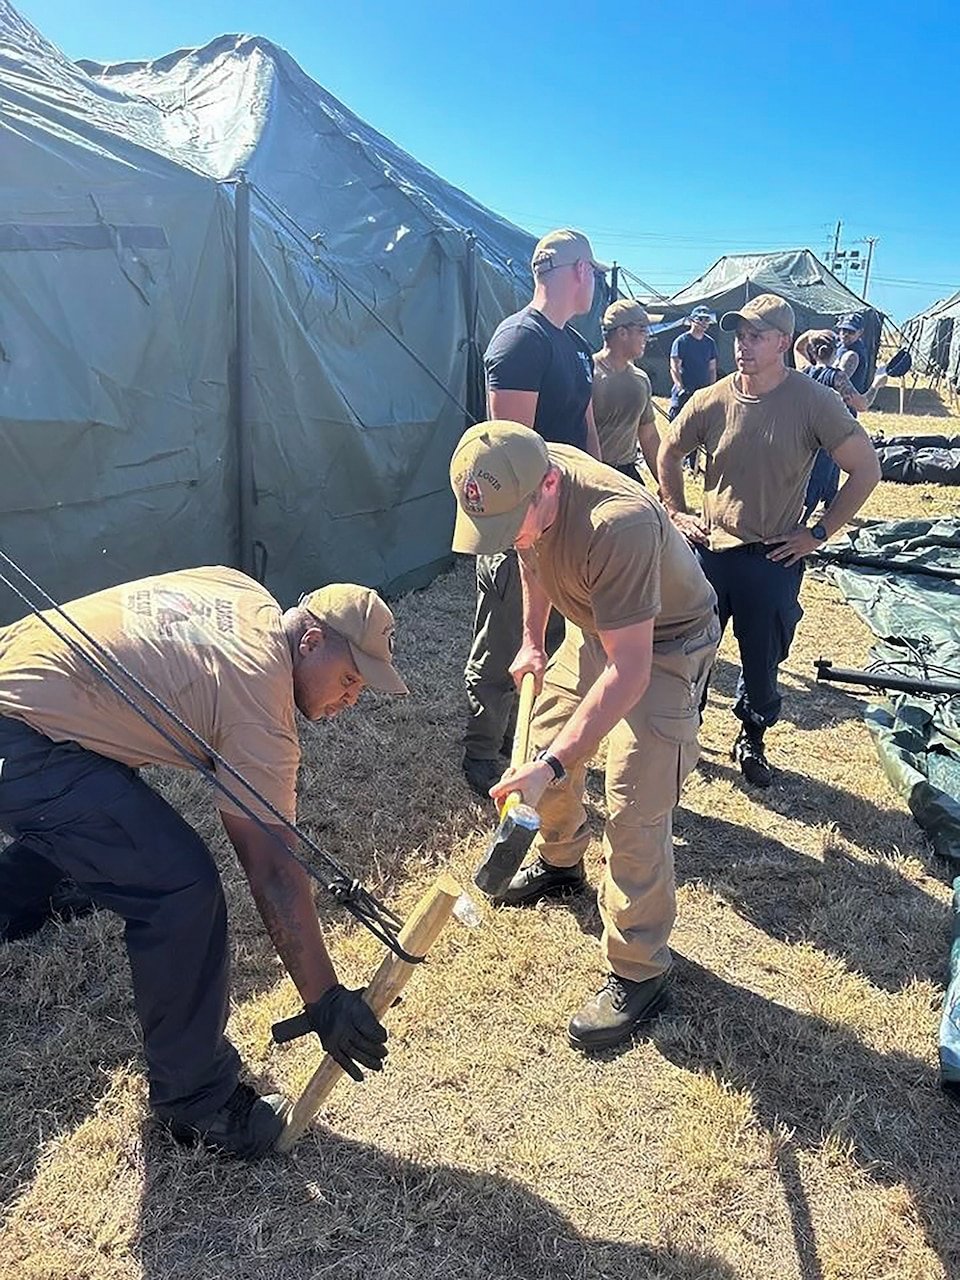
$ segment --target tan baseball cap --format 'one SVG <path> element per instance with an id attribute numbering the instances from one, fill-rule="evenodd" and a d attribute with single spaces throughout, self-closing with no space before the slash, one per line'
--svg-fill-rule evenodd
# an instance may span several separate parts
<path id="1" fill-rule="evenodd" d="M 630 325 L 642 325 L 649 328 L 650 318 L 644 307 L 635 301 L 625 299 L 621 299 L 608 306 L 604 313 L 602 321 L 602 327 L 605 332 Z"/>
<path id="2" fill-rule="evenodd" d="M 395 635 L 395 620 L 391 611 L 373 589 L 352 584 L 331 584 L 300 597 L 299 605 L 328 625 L 347 641 L 354 663 L 367 685 L 379 691 L 396 694 L 405 694 L 409 691 L 392 663 Z"/>
<path id="3" fill-rule="evenodd" d="M 531 497 L 548 471 L 550 464 L 545 442 L 539 434 L 526 426 L 511 421 L 487 421 L 472 426 L 464 433 L 455 449 L 450 466 L 450 481 L 458 505 L 452 545 L 453 551 L 476 555 L 494 555 L 511 547 L 523 521 Z"/>
<path id="4" fill-rule="evenodd" d="M 606 272 L 610 268 L 595 259 L 591 245 L 586 236 L 581 232 L 570 229 L 560 229 L 551 232 L 537 242 L 531 260 L 531 269 L 536 277 L 559 267 L 573 265 L 579 261 L 589 261 L 595 269 Z"/>
<path id="5" fill-rule="evenodd" d="M 795 317 L 793 309 L 788 302 L 773 294 L 762 294 L 750 300 L 739 310 L 725 313 L 720 319 L 720 328 L 725 331 L 735 330 L 741 321 L 760 332 L 777 330 L 789 337 L 793 335 L 795 328 Z"/>

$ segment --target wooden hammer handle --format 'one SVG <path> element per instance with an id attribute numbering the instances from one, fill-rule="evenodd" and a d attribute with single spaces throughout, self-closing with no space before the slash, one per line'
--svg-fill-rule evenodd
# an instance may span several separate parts
<path id="1" fill-rule="evenodd" d="M 536 679 L 533 672 L 528 672 L 522 677 L 519 696 L 519 700 L 513 744 L 510 761 L 511 768 L 517 768 L 526 763 L 529 755 L 531 718 L 536 694 Z M 500 812 L 501 819 L 514 805 L 522 802 L 522 794 L 518 791 L 509 794 L 502 806 Z"/>
<path id="2" fill-rule="evenodd" d="M 536 679 L 533 672 L 528 672 L 522 677 L 514 738 L 510 761 L 511 767 L 516 768 L 526 763 L 529 755 L 531 717 L 536 694 Z"/>

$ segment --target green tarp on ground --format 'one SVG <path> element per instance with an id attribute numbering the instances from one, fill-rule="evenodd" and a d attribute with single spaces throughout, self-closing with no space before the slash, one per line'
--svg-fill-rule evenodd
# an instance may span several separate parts
<path id="1" fill-rule="evenodd" d="M 826 571 L 848 602 L 879 639 L 871 654 L 877 667 L 919 679 L 960 679 L 960 519 L 869 523 L 830 544 L 830 554 L 839 553 L 847 563 L 829 565 Z M 928 834 L 937 852 L 960 866 L 960 701 L 894 694 L 889 707 L 870 707 L 866 721 L 874 734 L 883 767 L 893 786 L 904 796 L 915 818 Z M 859 556 L 889 567 L 857 564 Z"/>
<path id="2" fill-rule="evenodd" d="M 848 602 L 879 638 L 871 654 L 880 669 L 925 680 L 960 680 L 960 519 L 871 523 L 830 544 L 829 552 L 847 556 L 845 564 L 830 564 L 826 570 Z M 935 851 L 949 861 L 954 877 L 953 926 L 938 1044 L 941 1085 L 960 1101 L 960 875 L 960 741 L 960 698 L 930 698 L 898 693 L 891 697 L 891 708 L 872 706 L 866 714 L 886 774 L 932 842 Z"/>

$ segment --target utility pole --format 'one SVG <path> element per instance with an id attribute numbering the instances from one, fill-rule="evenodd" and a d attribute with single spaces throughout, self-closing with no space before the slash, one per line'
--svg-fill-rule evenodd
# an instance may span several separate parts
<path id="1" fill-rule="evenodd" d="M 864 237 L 869 247 L 866 264 L 863 291 L 863 299 L 867 300 L 870 273 L 874 246 L 879 238 L 875 236 Z"/>
<path id="2" fill-rule="evenodd" d="M 836 225 L 833 250 L 830 266 L 832 271 L 835 271 L 837 262 L 840 239 L 842 227 L 842 221 L 838 220 Z"/>

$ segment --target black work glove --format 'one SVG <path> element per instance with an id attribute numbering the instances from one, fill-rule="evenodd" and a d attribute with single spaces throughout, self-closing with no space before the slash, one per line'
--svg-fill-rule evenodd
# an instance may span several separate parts
<path id="1" fill-rule="evenodd" d="M 312 1028 L 317 1034 L 325 1051 L 356 1081 L 364 1079 L 357 1063 L 373 1071 L 380 1071 L 388 1051 L 386 1047 L 387 1032 L 362 998 L 363 990 L 350 990 L 338 983 L 326 992 L 318 1001 L 305 1005 L 305 1011 Z"/>

